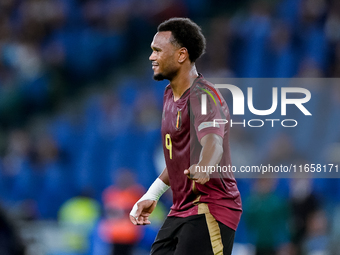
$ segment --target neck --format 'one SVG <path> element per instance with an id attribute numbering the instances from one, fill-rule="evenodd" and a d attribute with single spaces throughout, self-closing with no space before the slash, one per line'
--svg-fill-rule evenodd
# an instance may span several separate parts
<path id="1" fill-rule="evenodd" d="M 174 101 L 177 101 L 183 94 L 190 87 L 194 81 L 198 76 L 198 73 L 194 64 L 189 66 L 191 67 L 190 68 L 186 70 L 184 69 L 180 69 L 178 73 L 170 82 L 170 86 L 171 86 L 174 97 Z"/>

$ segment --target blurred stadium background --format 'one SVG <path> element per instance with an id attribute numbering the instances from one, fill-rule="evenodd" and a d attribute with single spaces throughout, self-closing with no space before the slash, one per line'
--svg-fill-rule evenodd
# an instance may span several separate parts
<path id="1" fill-rule="evenodd" d="M 151 66 L 149 62 L 150 45 L 158 24 L 168 18 L 178 16 L 191 18 L 201 26 L 207 38 L 207 52 L 196 64 L 205 77 L 227 77 L 247 78 L 264 77 L 281 78 L 302 77 L 335 78 L 340 76 L 340 2 L 336 0 L 255 0 L 251 1 L 183 0 L 0 0 L 0 7 L 0 250 L 1 255 L 11 254 L 50 255 L 110 254 L 112 247 L 116 247 L 116 255 L 131 249 L 135 255 L 147 254 L 155 235 L 171 204 L 171 194 L 164 194 L 153 217 L 151 226 L 138 228 L 125 221 L 132 205 L 157 176 L 163 164 L 161 147 L 160 124 L 163 91 L 167 82 L 153 82 Z M 234 255 L 266 254 L 339 254 L 340 220 L 340 179 L 300 178 L 296 179 L 238 179 L 244 206 L 244 212 L 236 237 Z M 276 164 L 287 163 L 340 163 L 340 83 L 311 85 L 312 99 L 310 107 L 314 117 L 307 120 L 296 117 L 300 124 L 289 133 L 279 128 L 257 130 L 236 127 L 231 130 L 232 159 L 235 165 L 250 165 L 258 162 Z M 265 95 L 269 91 L 259 85 L 254 100 L 265 107 L 271 103 Z"/>

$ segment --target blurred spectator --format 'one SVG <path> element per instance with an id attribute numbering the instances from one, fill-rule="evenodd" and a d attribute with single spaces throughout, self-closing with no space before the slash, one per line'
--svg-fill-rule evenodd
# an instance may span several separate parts
<path id="1" fill-rule="evenodd" d="M 327 217 L 325 211 L 320 210 L 313 213 L 308 217 L 307 222 L 307 230 L 306 237 L 303 243 L 303 249 L 302 253 L 308 255 L 318 254 L 323 255 L 328 255 L 330 251 L 330 240 L 328 228 L 328 222 Z"/>
<path id="2" fill-rule="evenodd" d="M 117 177 L 113 185 L 104 190 L 103 195 L 103 200 L 105 213 L 105 217 L 100 224 L 100 232 L 104 240 L 112 244 L 112 248 L 111 255 L 132 255 L 135 247 L 142 235 L 140 227 L 132 225 L 129 218 L 129 213 L 135 202 L 143 195 L 144 189 L 143 187 L 136 183 L 133 173 L 127 169 L 117 169 Z"/>
<path id="3" fill-rule="evenodd" d="M 87 254 L 89 247 L 89 242 L 88 244 L 89 237 L 100 216 L 100 207 L 99 203 L 95 200 L 91 198 L 91 191 L 84 191 L 81 195 L 70 199 L 65 202 L 60 208 L 58 215 L 58 221 L 61 227 L 64 231 L 64 237 L 68 247 L 69 251 L 77 255 L 83 254 Z"/>
<path id="4" fill-rule="evenodd" d="M 33 169 L 32 177 L 39 177 L 40 182 L 35 181 L 34 185 L 39 187 L 39 193 L 35 195 L 37 200 L 40 214 L 40 217 L 45 218 L 56 219 L 58 210 L 61 205 L 64 202 L 72 196 L 74 191 L 72 183 L 73 179 L 71 174 L 66 167 L 62 152 L 54 138 L 49 134 L 42 132 L 35 138 L 34 149 L 31 158 L 31 165 Z"/>
<path id="5" fill-rule="evenodd" d="M 19 174 L 20 170 L 20 167 L 22 163 L 29 160 L 31 146 L 31 141 L 29 135 L 26 131 L 22 130 L 13 130 L 10 134 L 8 141 L 8 145 L 6 149 L 6 154 L 4 158 L 4 170 L 7 175 L 15 175 Z"/>
<path id="6" fill-rule="evenodd" d="M 3 255 L 25 255 L 25 247 L 23 241 L 22 241 L 16 226 L 14 226 L 12 221 L 6 214 L 6 213 L 1 206 L 0 209 L 0 254 Z"/>
<path id="7" fill-rule="evenodd" d="M 337 41 L 336 45 L 335 43 L 334 51 L 333 62 L 331 68 L 331 76 L 334 77 L 340 77 L 340 41 Z"/>
<path id="8" fill-rule="evenodd" d="M 301 155 L 298 154 L 296 150 L 291 135 L 290 135 L 286 133 L 277 133 L 273 140 L 268 141 L 266 151 L 265 157 L 264 161 L 272 165 L 277 165 L 290 163 L 297 160 L 301 158 Z"/>
<path id="9" fill-rule="evenodd" d="M 339 42 L 340 38 L 340 32 L 338 28 L 340 24 L 340 4 L 338 1 L 334 0 L 330 2 L 331 3 L 325 24 L 325 32 L 328 39 L 331 43 L 334 43 Z"/>
<path id="10" fill-rule="evenodd" d="M 339 241 L 340 237 L 340 206 L 338 205 L 337 205 L 334 211 L 334 213 L 333 217 L 329 223 L 331 228 L 331 245 L 330 250 L 331 254 L 336 254 L 338 253 L 340 249 L 340 245 Z"/>
<path id="11" fill-rule="evenodd" d="M 6 196 L 4 200 L 8 202 L 13 201 L 22 201 L 26 199 L 32 199 L 36 198 L 34 192 L 35 194 L 32 184 L 32 180 L 31 176 L 32 170 L 30 167 L 30 157 L 32 146 L 31 138 L 27 132 L 23 130 L 13 130 L 9 136 L 6 150 L 5 155 L 3 158 L 3 175 L 5 188 Z"/>
<path id="12" fill-rule="evenodd" d="M 312 180 L 311 178 L 306 179 L 300 178 L 295 178 L 290 180 L 290 201 L 292 213 L 291 216 L 292 242 L 296 245 L 300 255 L 302 251 L 301 249 L 302 241 L 306 235 L 307 225 L 307 219 L 320 208 L 320 203 L 315 195 L 313 191 Z"/>
<path id="13" fill-rule="evenodd" d="M 257 179 L 253 187 L 254 189 L 244 203 L 244 211 L 243 215 L 250 238 L 251 242 L 256 246 L 256 255 L 273 255 L 285 244 L 289 243 L 289 234 L 287 221 L 289 216 L 289 203 L 275 194 L 276 185 L 277 179 Z"/>
<path id="14" fill-rule="evenodd" d="M 322 21 L 321 19 L 323 18 L 326 13 L 327 9 L 327 4 L 325 0 L 316 0 L 318 1 L 310 0 L 302 0 L 301 3 L 301 11 L 300 15 L 302 22 L 302 24 L 314 24 Z"/>
<path id="15" fill-rule="evenodd" d="M 209 32 L 207 40 L 208 45 L 206 46 L 212 49 L 220 49 L 207 51 L 205 55 L 203 55 L 201 60 L 198 60 L 198 69 L 206 70 L 205 73 L 205 77 L 218 78 L 225 78 L 230 77 L 235 75 L 231 69 L 231 46 L 233 42 L 233 36 L 231 27 L 229 19 L 223 16 L 213 19 L 209 25 Z"/>

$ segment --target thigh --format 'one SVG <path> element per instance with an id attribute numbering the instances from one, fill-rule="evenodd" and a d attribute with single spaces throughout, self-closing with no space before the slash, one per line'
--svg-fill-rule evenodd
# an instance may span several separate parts
<path id="1" fill-rule="evenodd" d="M 178 236 L 178 243 L 174 255 L 193 255 L 191 254 L 200 255 L 231 255 L 234 241 L 235 234 L 234 230 L 219 222 L 209 213 L 205 213 L 200 215 L 185 222 Z"/>
<path id="2" fill-rule="evenodd" d="M 160 229 L 154 242 L 151 249 L 151 255 L 187 255 L 198 254 L 210 255 L 212 250 L 210 241 L 209 237 L 209 233 L 205 219 L 205 215 L 195 215 L 183 218 L 175 217 L 167 217 L 163 225 Z"/>
<path id="3" fill-rule="evenodd" d="M 159 231 L 153 244 L 152 245 L 150 254 L 153 255 L 173 255 L 176 248 L 178 242 L 178 238 L 177 235 L 179 230 L 181 226 L 181 218 L 171 217 L 167 217 L 165 221 Z"/>
<path id="4" fill-rule="evenodd" d="M 214 255 L 212 244 L 208 227 L 205 215 L 201 214 L 194 217 L 188 217 L 188 219 L 183 226 L 178 236 L 178 243 L 174 255 L 193 255 L 191 254 L 200 255 Z"/>
<path id="5" fill-rule="evenodd" d="M 217 221 L 209 212 L 205 214 L 195 215 L 184 218 L 172 217 L 168 217 L 159 231 L 155 241 L 152 246 L 151 253 L 153 255 L 193 255 L 191 254 L 200 255 L 230 255 L 232 250 L 235 235 L 235 231 Z"/>
<path id="6" fill-rule="evenodd" d="M 220 230 L 223 247 L 223 255 L 231 255 L 232 253 L 233 244 L 234 244 L 235 231 L 227 226 L 219 222 L 218 223 Z"/>
<path id="7" fill-rule="evenodd" d="M 133 247 L 134 249 L 133 245 L 127 244 L 113 244 L 113 253 L 111 254 L 115 255 L 119 254 L 120 255 L 132 255 L 133 253 Z"/>

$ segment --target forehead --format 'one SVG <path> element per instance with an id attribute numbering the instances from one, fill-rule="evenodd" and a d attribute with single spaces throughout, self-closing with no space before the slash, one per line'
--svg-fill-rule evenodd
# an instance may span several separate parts
<path id="1" fill-rule="evenodd" d="M 171 31 L 163 31 L 161 32 L 157 32 L 155 35 L 151 44 L 151 47 L 155 47 L 162 48 L 172 46 L 172 45 L 170 41 L 171 35 L 172 35 Z"/>

